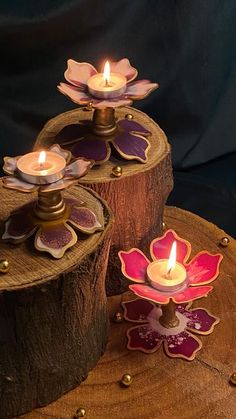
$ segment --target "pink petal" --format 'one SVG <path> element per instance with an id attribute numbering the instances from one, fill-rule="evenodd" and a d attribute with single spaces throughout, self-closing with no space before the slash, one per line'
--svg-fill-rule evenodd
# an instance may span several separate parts
<path id="1" fill-rule="evenodd" d="M 32 184 L 21 180 L 21 179 L 12 176 L 10 177 L 4 177 L 3 180 L 3 186 L 9 189 L 13 189 L 22 192 L 29 193 L 38 190 L 38 185 Z"/>
<path id="2" fill-rule="evenodd" d="M 13 175 L 17 167 L 17 160 L 22 156 L 19 156 L 15 157 L 4 157 L 3 159 L 4 161 L 3 170 L 6 174 Z"/>
<path id="3" fill-rule="evenodd" d="M 152 353 L 154 352 L 160 347 L 163 340 L 162 336 L 156 331 L 152 329 L 150 325 L 148 324 L 144 324 L 146 325 L 141 325 L 130 328 L 127 332 L 128 342 L 127 348 L 130 350 L 140 350 L 141 352 L 148 353 Z"/>
<path id="4" fill-rule="evenodd" d="M 59 144 L 56 144 L 52 145 L 49 149 L 50 151 L 60 155 L 61 156 L 65 159 L 67 163 L 70 161 L 71 157 L 71 152 L 62 148 L 61 148 Z"/>
<path id="5" fill-rule="evenodd" d="M 64 83 L 60 83 L 57 87 L 59 91 L 70 99 L 77 104 L 84 105 L 88 104 L 89 102 L 93 101 L 93 97 L 87 93 L 80 90 L 78 89 L 80 88 Z"/>
<path id="6" fill-rule="evenodd" d="M 211 282 L 216 279 L 219 274 L 219 267 L 222 260 L 223 256 L 220 254 L 213 255 L 204 251 L 197 254 L 189 263 L 186 267 L 187 272 L 189 281 L 191 285 L 202 285 L 207 284 Z"/>
<path id="7" fill-rule="evenodd" d="M 188 331 L 184 331 L 176 335 L 172 335 L 168 336 L 164 342 L 164 347 L 166 352 L 170 357 L 174 357 L 181 358 L 188 360 L 193 360 L 195 357 L 197 352 L 201 349 L 202 345 L 200 341 L 190 333 Z"/>
<path id="8" fill-rule="evenodd" d="M 124 318 L 129 321 L 133 322 L 142 323 L 146 321 L 148 316 L 155 306 L 154 304 L 150 302 L 139 298 L 134 300 L 123 302 L 122 301 L 122 306 L 124 310 Z"/>
<path id="9" fill-rule="evenodd" d="M 11 215 L 5 223 L 5 230 L 3 236 L 2 234 L 2 239 L 8 241 L 16 243 L 20 243 L 24 241 L 34 233 L 37 227 L 35 224 L 33 219 L 31 215 L 32 213 L 32 203 L 23 206 L 16 212 Z"/>
<path id="10" fill-rule="evenodd" d="M 85 175 L 93 165 L 94 163 L 93 161 L 81 158 L 79 159 L 78 159 L 66 167 L 65 173 L 65 177 L 68 178 L 79 178 Z"/>
<path id="11" fill-rule="evenodd" d="M 111 99 L 107 99 L 103 100 L 103 99 L 98 100 L 94 100 L 92 97 L 93 101 L 93 107 L 96 108 L 110 107 L 113 108 L 130 105 L 132 104 L 132 100 L 130 99 L 125 98 L 123 94 L 122 96 L 115 98 Z"/>
<path id="12" fill-rule="evenodd" d="M 84 233 L 91 234 L 98 230 L 104 229 L 103 228 L 103 227 L 97 218 L 96 214 L 92 211 L 89 209 L 85 207 L 80 207 L 72 206 L 70 210 L 70 214 L 68 220 L 69 223 L 71 224 L 79 230 Z"/>
<path id="13" fill-rule="evenodd" d="M 49 192 L 62 190 L 66 189 L 75 184 L 79 181 L 75 179 L 62 179 L 58 181 L 50 184 L 49 184 L 40 187 L 40 191 L 43 192 L 47 193 Z"/>
<path id="14" fill-rule="evenodd" d="M 161 293 L 147 285 L 142 285 L 136 284 L 134 285 L 130 285 L 129 288 L 138 296 L 142 298 L 144 298 L 150 301 L 152 301 L 158 304 L 166 304 L 169 302 L 170 298 L 170 297 L 166 295 Z"/>
<path id="15" fill-rule="evenodd" d="M 67 62 L 68 67 L 64 74 L 65 79 L 70 83 L 76 86 L 78 86 L 84 88 L 87 84 L 88 79 L 92 76 L 97 73 L 97 71 L 91 64 L 84 62 L 77 62 L 70 58 Z"/>
<path id="16" fill-rule="evenodd" d="M 201 334 L 210 334 L 213 330 L 215 325 L 219 323 L 219 318 L 216 317 L 212 315 L 205 309 L 198 308 L 196 309 L 190 310 L 186 310 L 183 312 L 184 316 L 188 318 L 187 325 L 188 329 L 196 333 Z"/>
<path id="17" fill-rule="evenodd" d="M 179 293 L 178 293 L 172 297 L 173 301 L 178 304 L 184 303 L 203 297 L 207 296 L 207 294 L 214 288 L 211 286 L 200 286 L 198 287 L 189 287 L 187 288 L 183 291 Z"/>
<path id="18" fill-rule="evenodd" d="M 126 58 L 124 58 L 119 61 L 115 62 L 110 62 L 110 68 L 111 72 L 115 73 L 119 73 L 126 77 L 127 81 L 130 82 L 136 78 L 138 73 L 136 69 L 135 68 L 131 66 L 130 61 Z"/>
<path id="19" fill-rule="evenodd" d="M 127 88 L 125 92 L 125 95 L 130 98 L 135 100 L 144 98 L 144 97 L 148 96 L 151 92 L 159 87 L 157 83 L 152 83 L 148 80 L 139 80 L 137 81 L 127 85 Z"/>
<path id="20" fill-rule="evenodd" d="M 74 245 L 77 241 L 77 236 L 73 229 L 65 223 L 58 223 L 56 224 L 46 225 L 40 228 L 35 238 L 35 247 L 40 251 L 47 252 L 51 254 L 55 258 L 62 258 L 66 250 Z"/>
<path id="21" fill-rule="evenodd" d="M 138 249 L 134 248 L 126 252 L 121 250 L 118 254 L 121 261 L 122 265 L 121 269 L 124 276 L 133 281 L 143 283 L 145 282 L 146 276 L 147 267 L 150 263 L 150 262 L 143 253 Z"/>
<path id="22" fill-rule="evenodd" d="M 184 263 L 188 258 L 191 252 L 191 245 L 188 241 L 181 238 L 177 235 L 175 231 L 171 230 L 167 230 L 163 236 L 159 238 L 154 239 L 151 243 L 150 247 L 150 251 L 153 259 L 168 259 L 170 254 L 171 248 L 174 241 L 178 242 L 177 243 L 177 249 L 176 260 L 181 263 Z"/>

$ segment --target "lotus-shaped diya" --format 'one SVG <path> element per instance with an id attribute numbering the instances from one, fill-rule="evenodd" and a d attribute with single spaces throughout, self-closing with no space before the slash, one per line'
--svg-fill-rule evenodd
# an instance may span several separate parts
<path id="1" fill-rule="evenodd" d="M 150 245 L 151 261 L 138 249 L 134 248 L 128 251 L 120 251 L 119 255 L 122 265 L 122 273 L 129 279 L 137 283 L 129 287 L 137 296 L 143 298 L 123 303 L 126 319 L 141 324 L 128 330 L 128 349 L 138 349 L 144 352 L 155 352 L 163 342 L 166 353 L 170 356 L 183 358 L 189 360 L 194 359 L 196 353 L 201 347 L 201 342 L 190 333 L 207 334 L 212 333 L 214 325 L 218 323 L 219 319 L 213 316 L 205 309 L 190 309 L 189 302 L 205 296 L 213 289 L 210 283 L 216 279 L 219 273 L 219 266 L 223 256 L 219 254 L 213 255 L 206 251 L 199 252 L 191 261 L 187 262 L 191 252 L 191 244 L 177 235 L 173 230 L 169 230 L 161 237 L 153 240 Z"/>

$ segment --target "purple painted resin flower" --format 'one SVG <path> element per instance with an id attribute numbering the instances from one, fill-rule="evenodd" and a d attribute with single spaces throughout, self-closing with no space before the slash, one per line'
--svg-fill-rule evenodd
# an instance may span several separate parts
<path id="1" fill-rule="evenodd" d="M 219 322 L 218 318 L 212 315 L 206 310 L 201 308 L 189 309 L 191 304 L 185 305 L 177 305 L 176 310 L 176 314 L 179 320 L 178 326 L 168 329 L 163 327 L 159 321 L 162 312 L 161 307 L 157 307 L 154 303 L 141 299 L 137 299 L 131 301 L 123 302 L 122 305 L 124 309 L 124 318 L 128 321 L 139 324 L 127 330 L 128 343 L 127 348 L 131 350 L 138 350 L 147 353 L 152 353 L 158 350 L 162 344 L 167 355 L 171 357 L 181 358 L 190 361 L 194 359 L 197 353 L 202 347 L 201 341 L 197 337 L 192 334 L 207 335 L 213 331 L 215 325 Z"/>
<path id="2" fill-rule="evenodd" d="M 98 108 L 111 107 L 113 108 L 132 104 L 132 101 L 142 99 L 149 95 L 154 90 L 159 87 L 157 83 L 152 83 L 148 80 L 139 80 L 135 82 L 133 81 L 137 76 L 138 73 L 136 69 L 132 67 L 128 59 L 124 58 L 119 61 L 110 63 L 111 73 L 116 73 L 125 77 L 127 83 L 125 91 L 121 93 L 116 97 L 104 99 L 93 96 L 88 89 L 88 80 L 94 75 L 98 74 L 96 68 L 89 63 L 83 62 L 77 62 L 71 59 L 67 61 L 68 67 L 64 74 L 65 78 L 69 83 L 60 83 L 58 90 L 63 94 L 69 97 L 74 102 L 81 105 L 86 105 L 92 102 L 93 107 Z"/>

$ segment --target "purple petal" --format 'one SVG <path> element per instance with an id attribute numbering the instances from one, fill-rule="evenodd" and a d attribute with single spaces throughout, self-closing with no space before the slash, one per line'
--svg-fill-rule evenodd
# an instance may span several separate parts
<path id="1" fill-rule="evenodd" d="M 93 165 L 94 164 L 92 161 L 84 159 L 78 159 L 66 167 L 65 173 L 65 177 L 68 178 L 72 178 L 76 179 L 81 177 L 85 175 Z"/>
<path id="2" fill-rule="evenodd" d="M 60 83 L 57 87 L 60 92 L 71 99 L 74 103 L 82 105 L 86 105 L 87 104 L 93 100 L 93 97 L 85 92 L 80 90 L 79 88 L 65 83 Z"/>
<path id="3" fill-rule="evenodd" d="M 150 263 L 150 262 L 140 249 L 132 248 L 132 249 L 126 252 L 121 250 L 118 254 L 120 259 L 122 263 L 122 272 L 124 276 L 133 281 L 141 283 L 145 283 L 146 275 L 147 268 Z"/>
<path id="4" fill-rule="evenodd" d="M 32 203 L 23 206 L 9 217 L 5 224 L 5 230 L 2 236 L 3 240 L 11 241 L 15 243 L 20 243 L 24 241 L 34 233 L 37 227 L 31 215 L 32 211 Z"/>
<path id="5" fill-rule="evenodd" d="M 83 139 L 78 141 L 76 145 L 72 148 L 72 152 L 75 157 L 83 157 L 89 160 L 93 160 L 97 163 L 102 163 L 108 160 L 111 152 L 110 147 L 107 141 L 100 140 L 96 139 Z"/>
<path id="6" fill-rule="evenodd" d="M 6 174 L 13 175 L 17 167 L 17 160 L 22 156 L 19 156 L 15 157 L 4 157 L 3 159 L 4 161 L 3 170 Z"/>
<path id="7" fill-rule="evenodd" d="M 176 335 L 171 335 L 167 336 L 164 342 L 164 347 L 167 354 L 172 357 L 176 357 L 185 359 L 190 361 L 194 359 L 197 352 L 201 349 L 202 345 L 200 341 L 190 333 L 186 331 L 184 331 Z"/>
<path id="8" fill-rule="evenodd" d="M 44 251 L 49 253 L 55 258 L 61 258 L 64 254 L 66 250 L 74 245 L 77 241 L 77 236 L 73 229 L 65 223 L 58 223 L 56 224 L 46 225 L 40 228 L 35 238 L 35 247 L 40 251 Z"/>
<path id="9" fill-rule="evenodd" d="M 72 207 L 71 210 L 69 217 L 68 222 L 81 231 L 85 233 L 91 234 L 97 230 L 101 230 L 103 228 L 101 224 L 98 220 L 94 212 L 93 212 L 89 209 L 85 207 Z"/>
<path id="10" fill-rule="evenodd" d="M 146 135 L 150 135 L 151 133 L 150 131 L 140 124 L 134 121 L 126 119 L 122 119 L 124 120 L 119 120 L 118 123 L 119 128 L 120 128 L 124 131 L 131 133 L 136 133 Z"/>
<path id="11" fill-rule="evenodd" d="M 67 62 L 68 67 L 64 74 L 65 79 L 70 83 L 76 86 L 78 86 L 84 88 L 86 87 L 88 79 L 92 76 L 97 73 L 97 71 L 90 63 L 82 62 L 77 62 L 70 58 Z"/>
<path id="12" fill-rule="evenodd" d="M 60 155 L 61 156 L 65 159 L 67 163 L 70 161 L 71 157 L 71 152 L 60 147 L 60 145 L 56 144 L 52 145 L 49 149 L 50 151 Z"/>
<path id="13" fill-rule="evenodd" d="M 119 61 L 115 62 L 110 62 L 110 68 L 111 72 L 115 73 L 119 73 L 126 77 L 127 81 L 130 82 L 136 78 L 138 73 L 136 69 L 133 67 L 131 65 L 128 59 L 126 58 L 124 58 Z"/>
<path id="14" fill-rule="evenodd" d="M 64 141 L 65 145 L 72 143 L 81 138 L 85 135 L 88 129 L 86 125 L 87 124 L 81 124 L 75 123 L 77 124 L 70 124 L 66 126 L 60 131 L 58 133 L 55 138 L 55 139 L 61 143 Z"/>
<path id="15" fill-rule="evenodd" d="M 138 81 L 128 84 L 125 93 L 126 96 L 131 98 L 132 99 L 142 99 L 150 94 L 151 92 L 159 87 L 157 83 L 152 83 L 148 80 L 138 80 Z"/>
<path id="16" fill-rule="evenodd" d="M 122 301 L 122 306 L 124 310 L 124 318 L 129 321 L 133 322 L 142 323 L 146 321 L 148 316 L 155 306 L 155 305 L 150 302 L 143 299 L 137 299 L 129 301 L 123 302 Z"/>
<path id="17" fill-rule="evenodd" d="M 207 295 L 213 288 L 212 286 L 200 286 L 196 287 L 189 287 L 182 291 L 172 296 L 174 302 L 177 304 L 185 303 L 193 300 L 198 299 L 202 297 L 206 297 Z"/>
<path id="18" fill-rule="evenodd" d="M 150 327 L 149 324 L 145 324 L 147 325 L 141 325 L 131 328 L 127 331 L 128 343 L 127 348 L 131 350 L 139 350 L 145 353 L 152 353 L 156 351 L 160 346 L 163 340 L 161 335 Z"/>
<path id="19" fill-rule="evenodd" d="M 213 255 L 205 251 L 204 251 L 197 254 L 191 261 L 186 268 L 188 274 L 188 278 L 191 285 L 202 285 L 210 283 L 219 275 L 219 267 L 222 259 L 222 255 L 220 254 Z"/>
<path id="20" fill-rule="evenodd" d="M 214 326 L 219 323 L 219 319 L 216 317 L 210 314 L 207 310 L 199 308 L 191 310 L 184 310 L 183 315 L 188 318 L 187 323 L 187 325 L 188 329 L 189 329 L 196 333 L 203 334 L 210 334 L 213 330 Z"/>
<path id="21" fill-rule="evenodd" d="M 147 162 L 147 153 L 150 147 L 150 143 L 145 138 L 140 135 L 135 135 L 127 132 L 123 132 L 115 137 L 115 138 L 112 142 L 114 146 L 120 155 L 126 159 L 130 160 L 133 159 L 137 160 L 143 163 Z"/>
<path id="22" fill-rule="evenodd" d="M 133 284 L 135 285 L 130 285 L 129 287 L 137 296 L 154 302 L 158 304 L 166 304 L 170 301 L 170 297 L 165 295 L 151 287 L 147 285 L 139 284 Z"/>
<path id="23" fill-rule="evenodd" d="M 7 177 L 4 177 L 3 180 L 3 186 L 9 189 L 13 189 L 19 191 L 27 193 L 33 192 L 37 190 L 38 190 L 38 185 L 32 184 L 21 180 L 21 179 L 11 176 Z"/>

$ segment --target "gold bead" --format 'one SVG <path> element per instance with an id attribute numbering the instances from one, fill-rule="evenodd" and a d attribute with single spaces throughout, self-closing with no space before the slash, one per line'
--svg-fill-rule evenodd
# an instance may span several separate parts
<path id="1" fill-rule="evenodd" d="M 10 265 L 8 260 L 6 259 L 1 259 L 0 262 L 0 273 L 7 273 L 9 270 Z"/>
<path id="2" fill-rule="evenodd" d="M 227 247 L 229 243 L 229 238 L 227 237 L 223 237 L 222 239 L 221 237 L 220 244 L 222 247 Z"/>
<path id="3" fill-rule="evenodd" d="M 235 372 L 231 374 L 230 379 L 230 383 L 234 385 L 236 385 L 236 372 Z"/>
<path id="4" fill-rule="evenodd" d="M 122 167 L 118 166 L 116 166 L 112 168 L 112 172 L 113 176 L 117 177 L 121 177 L 123 172 L 123 171 Z"/>
<path id="5" fill-rule="evenodd" d="M 165 229 L 166 227 L 166 226 L 165 222 L 162 222 L 162 228 Z"/>
<path id="6" fill-rule="evenodd" d="M 113 322 L 117 323 L 121 323 L 123 321 L 123 317 L 122 313 L 118 312 L 116 312 L 113 317 Z"/>
<path id="7" fill-rule="evenodd" d="M 131 120 L 134 118 L 132 114 L 126 114 L 125 117 L 126 119 Z"/>
<path id="8" fill-rule="evenodd" d="M 127 373 L 123 375 L 121 381 L 121 382 L 125 387 L 129 387 L 131 384 L 133 380 L 132 376 L 129 374 Z"/>
<path id="9" fill-rule="evenodd" d="M 91 102 L 90 101 L 87 105 L 87 109 L 90 110 L 94 109 L 93 108 L 93 103 Z"/>
<path id="10" fill-rule="evenodd" d="M 76 418 L 84 417 L 86 416 L 86 412 L 84 408 L 78 408 L 76 411 L 75 419 Z"/>

